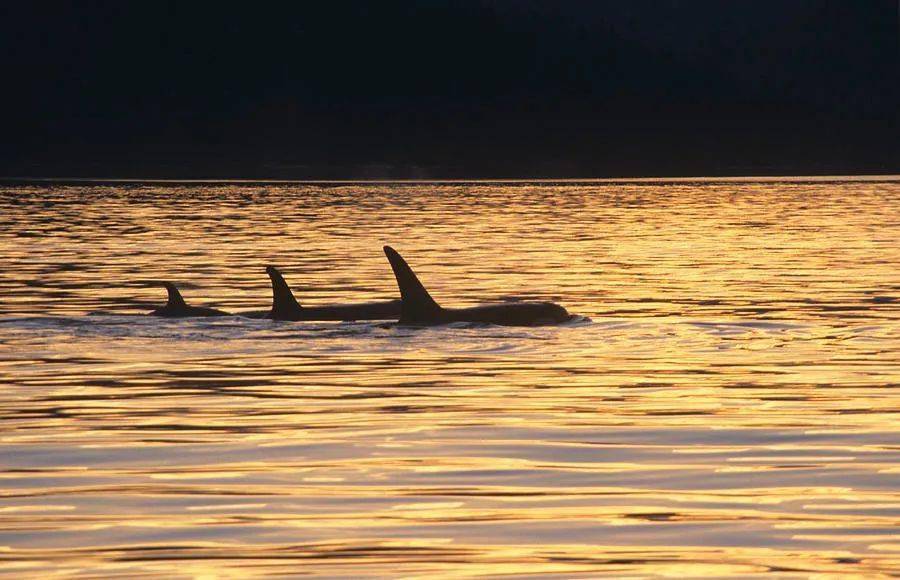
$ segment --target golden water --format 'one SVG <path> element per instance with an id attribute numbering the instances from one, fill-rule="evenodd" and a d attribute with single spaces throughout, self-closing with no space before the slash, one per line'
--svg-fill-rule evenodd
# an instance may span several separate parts
<path id="1" fill-rule="evenodd" d="M 838 574 L 888 575 L 900 572 L 900 181 L 750 182 L 295 185 L 291 184 L 6 186 L 0 197 L 0 571 L 11 577 L 59 575 L 196 577 L 310 574 L 341 576 L 512 574 L 559 577 Z M 395 285 L 380 247 L 387 242 L 402 252 L 440 303 L 450 306 L 513 298 L 552 299 L 590 320 L 543 328 L 451 327 L 412 329 L 381 323 L 277 323 L 239 318 L 164 320 L 138 316 L 164 300 L 153 280 L 176 280 L 189 302 L 236 310 L 266 309 L 270 295 L 264 265 L 280 265 L 302 304 L 395 298 Z"/>

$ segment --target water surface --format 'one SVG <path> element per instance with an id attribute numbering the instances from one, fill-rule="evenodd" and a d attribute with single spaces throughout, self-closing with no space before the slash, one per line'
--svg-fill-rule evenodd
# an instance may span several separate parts
<path id="1" fill-rule="evenodd" d="M 242 575 L 418 576 L 504 574 L 559 577 L 838 574 L 890 575 L 900 568 L 900 231 L 897 218 L 900 181 L 754 181 L 714 182 L 447 184 L 52 184 L 5 186 L 0 193 L 0 570 L 13 578 L 43 574 L 202 577 L 217 570 Z M 463 325 L 416 330 L 383 323 L 279 323 L 241 318 L 162 320 L 138 316 L 164 301 L 157 279 L 177 281 L 189 302 L 240 311 L 268 307 L 267 263 L 280 266 L 302 304 L 394 298 L 396 287 L 380 247 L 388 242 L 402 252 L 440 303 L 453 306 L 514 299 L 551 299 L 590 319 L 555 327 L 515 328 Z"/>

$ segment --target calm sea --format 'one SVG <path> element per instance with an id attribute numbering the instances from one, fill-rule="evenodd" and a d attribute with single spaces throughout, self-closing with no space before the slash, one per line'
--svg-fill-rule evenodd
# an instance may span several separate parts
<path id="1" fill-rule="evenodd" d="M 474 574 L 576 577 L 834 574 L 890 575 L 900 572 L 900 180 L 769 180 L 404 184 L 40 184 L 0 187 L 0 567 L 7 576 L 192 577 L 288 575 L 429 577 Z M 418 329 L 383 323 L 278 323 L 240 318 L 161 320 L 140 315 L 165 301 L 157 280 L 177 281 L 188 302 L 239 311 L 267 308 L 270 296 L 264 265 L 279 265 L 303 305 L 394 298 L 398 293 L 381 247 L 388 242 L 402 252 L 438 301 L 447 306 L 516 299 L 551 299 L 588 318 L 558 327 L 514 328 L 463 325 Z"/>

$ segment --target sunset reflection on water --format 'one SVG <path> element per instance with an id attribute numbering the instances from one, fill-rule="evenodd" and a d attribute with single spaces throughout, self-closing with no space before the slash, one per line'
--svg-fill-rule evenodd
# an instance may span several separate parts
<path id="1" fill-rule="evenodd" d="M 16 578 L 50 568 L 59 573 L 182 576 L 288 574 L 437 576 L 467 574 L 649 575 L 889 574 L 900 569 L 900 427 L 900 231 L 896 224 L 900 182 L 749 182 L 294 185 L 289 184 L 8 186 L 0 194 L 0 438 L 0 570 Z M 381 246 L 387 242 L 402 251 L 437 300 L 446 306 L 514 299 L 555 300 L 585 319 L 557 327 L 517 328 L 465 326 L 408 329 L 385 323 L 278 323 L 240 318 L 165 320 L 137 316 L 165 300 L 154 280 L 175 280 L 189 302 L 236 311 L 268 307 L 267 263 L 280 267 L 303 305 L 388 299 L 398 294 Z"/>

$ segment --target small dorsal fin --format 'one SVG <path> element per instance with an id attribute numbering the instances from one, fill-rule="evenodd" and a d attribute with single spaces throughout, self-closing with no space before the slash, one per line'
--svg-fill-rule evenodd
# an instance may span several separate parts
<path id="1" fill-rule="evenodd" d="M 401 321 L 412 322 L 423 322 L 436 319 L 441 310 L 441 308 L 427 291 L 404 259 L 391 246 L 384 246 L 384 251 L 392 267 L 402 297 L 401 314 Z"/>
<path id="2" fill-rule="evenodd" d="M 302 308 L 295 298 L 280 272 L 273 266 L 267 266 L 266 271 L 272 282 L 273 300 L 271 313 L 274 318 L 283 317 Z"/>
<path id="3" fill-rule="evenodd" d="M 163 282 L 163 286 L 166 288 L 168 295 L 168 299 L 166 307 L 171 308 L 183 308 L 187 306 L 179 291 L 173 283 L 169 282 Z"/>

